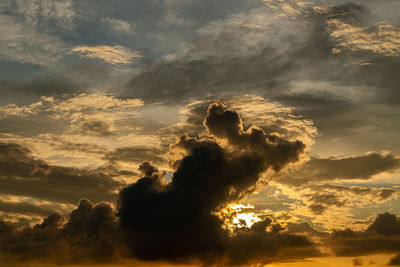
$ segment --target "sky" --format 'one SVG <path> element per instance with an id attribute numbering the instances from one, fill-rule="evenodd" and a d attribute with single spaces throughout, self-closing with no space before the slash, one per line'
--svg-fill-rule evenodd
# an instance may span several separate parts
<path id="1" fill-rule="evenodd" d="M 0 266 L 346 266 L 400 266 L 400 14 L 400 0 L 352 0 L 134 0 L 1 0 L 0 5 Z"/>

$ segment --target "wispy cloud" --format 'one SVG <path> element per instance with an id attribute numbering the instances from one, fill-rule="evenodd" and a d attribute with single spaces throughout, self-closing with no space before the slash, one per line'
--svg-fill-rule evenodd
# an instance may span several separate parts
<path id="1" fill-rule="evenodd" d="M 139 52 L 130 49 L 119 45 L 115 46 L 97 45 L 99 46 L 78 46 L 71 49 L 71 52 L 79 53 L 78 54 L 83 57 L 101 59 L 109 63 L 114 64 L 127 64 L 132 63 L 135 58 L 140 58 L 141 56 Z"/>
<path id="2" fill-rule="evenodd" d="M 328 26 L 331 30 L 331 36 L 336 38 L 338 41 L 337 47 L 342 48 L 349 49 L 353 51 L 363 50 L 367 50 L 388 56 L 400 56 L 400 28 L 393 25 L 387 24 L 379 25 L 372 29 L 356 25 L 352 25 L 344 22 L 338 19 L 332 19 L 327 21 Z M 337 48 L 334 52 L 340 52 Z"/>
<path id="3" fill-rule="evenodd" d="M 123 33 L 126 34 L 135 34 L 134 29 L 133 29 L 135 25 L 127 21 L 111 17 L 107 17 L 101 19 L 103 23 L 109 27 L 111 29 L 117 32 Z"/>

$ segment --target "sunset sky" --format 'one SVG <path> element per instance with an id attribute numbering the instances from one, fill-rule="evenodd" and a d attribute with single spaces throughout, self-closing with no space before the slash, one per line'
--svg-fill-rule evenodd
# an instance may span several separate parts
<path id="1" fill-rule="evenodd" d="M 217 266 L 400 266 L 400 106 L 400 0 L 99 0 L 0 0 L 0 266 Z"/>

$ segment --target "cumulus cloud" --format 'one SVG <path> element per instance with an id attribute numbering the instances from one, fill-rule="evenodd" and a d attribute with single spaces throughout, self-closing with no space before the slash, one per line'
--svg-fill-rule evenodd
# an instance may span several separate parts
<path id="1" fill-rule="evenodd" d="M 214 212 L 230 202 L 239 200 L 253 191 L 262 174 L 268 170 L 279 171 L 287 165 L 298 160 L 304 149 L 304 144 L 298 141 L 291 142 L 283 140 L 275 136 L 270 136 L 255 125 L 244 131 L 239 115 L 222 104 L 210 104 L 204 122 L 210 137 L 201 139 L 182 136 L 170 149 L 176 154 L 172 158 L 171 165 L 175 170 L 170 183 L 166 183 L 158 169 L 147 163 L 141 166 L 144 177 L 120 192 L 118 215 L 123 229 L 127 235 L 127 241 L 133 255 L 142 259 L 152 260 L 163 259 L 172 260 L 194 258 L 204 261 L 234 263 L 242 264 L 256 260 L 268 262 L 281 253 L 289 257 L 284 251 L 290 247 L 294 258 L 317 254 L 311 243 L 304 237 L 287 234 L 247 231 L 240 232 L 232 238 L 223 229 L 223 222 Z M 246 244 L 260 244 L 257 248 L 243 252 L 239 256 L 240 248 Z M 159 227 L 160 222 L 164 227 Z"/>
<path id="2" fill-rule="evenodd" d="M 56 213 L 47 217 L 43 222 L 32 227 L 27 227 L 20 229 L 16 229 L 0 220 L 0 243 L 1 253 L 6 256 L 1 260 L 7 263 L 11 264 L 16 262 L 37 261 L 44 263 L 69 264 L 96 263 L 113 262 L 117 261 L 121 253 L 120 246 L 120 237 L 114 210 L 109 204 L 103 202 L 94 205 L 86 199 L 79 200 L 78 207 L 71 212 L 66 223 L 64 223 L 64 218 L 60 215 Z"/>
<path id="3" fill-rule="evenodd" d="M 285 232 L 283 227 L 266 217 L 249 228 L 241 228 L 231 232 L 227 230 L 224 219 L 219 211 L 231 202 L 239 200 L 253 192 L 265 172 L 277 172 L 300 159 L 305 147 L 300 141 L 288 141 L 266 133 L 255 125 L 246 129 L 237 113 L 228 109 L 225 105 L 214 103 L 209 106 L 204 122 L 208 134 L 198 138 L 183 136 L 170 146 L 172 156 L 170 164 L 175 171 L 167 183 L 159 169 L 146 161 L 139 167 L 142 177 L 132 184 L 122 189 L 119 195 L 116 217 L 110 205 L 103 203 L 93 205 L 87 200 L 81 200 L 77 209 L 72 211 L 66 224 L 59 214 L 52 215 L 36 226 L 17 230 L 2 222 L 1 248 L 8 260 L 23 261 L 36 260 L 42 262 L 55 262 L 59 264 L 116 261 L 120 257 L 135 257 L 143 260 L 200 261 L 206 264 L 233 265 L 260 262 L 270 262 L 282 259 L 295 259 L 319 255 L 313 243 L 304 236 Z M 53 166 L 32 157 L 27 148 L 14 144 L 2 144 L 1 149 L 4 168 L 1 175 L 7 178 L 7 192 L 13 194 L 21 194 L 23 190 L 16 190 L 16 176 L 23 180 L 24 188 L 30 188 L 28 195 L 67 202 L 79 195 L 96 199 L 112 194 L 121 185 L 108 173 Z M 51 195 L 44 185 L 51 185 L 55 179 L 58 189 Z M 250 246 L 243 251 L 243 246 Z M 44 252 L 37 256 L 37 251 Z M 107 188 L 107 192 L 99 188 Z"/>
<path id="4" fill-rule="evenodd" d="M 77 209 L 73 210 L 66 221 L 59 215 L 52 215 L 36 226 L 18 229 L 8 223 L 0 222 L 2 254 L 10 261 L 27 261 L 32 260 L 62 264 L 108 262 L 118 262 L 122 259 L 133 258 L 150 261 L 159 260 L 178 262 L 200 261 L 204 265 L 247 265 L 257 263 L 267 263 L 283 260 L 295 260 L 322 255 L 316 248 L 315 240 L 319 240 L 337 256 L 360 256 L 375 253 L 399 253 L 397 248 L 400 234 L 400 223 L 395 215 L 387 213 L 378 215 L 374 222 L 364 231 L 346 230 L 337 230 L 330 234 L 316 230 L 308 224 L 291 221 L 284 223 L 285 219 L 263 214 L 248 227 L 239 220 L 240 227 L 229 226 L 235 213 L 220 213 L 230 203 L 239 201 L 250 195 L 261 184 L 267 182 L 270 175 L 274 175 L 301 159 L 306 146 L 300 141 L 288 141 L 275 134 L 266 132 L 257 126 L 245 126 L 240 116 L 223 104 L 213 102 L 207 109 L 203 123 L 205 131 L 198 137 L 181 136 L 170 148 L 171 155 L 170 164 L 174 171 L 168 183 L 158 168 L 146 161 L 139 168 L 142 178 L 120 190 L 116 211 L 107 203 L 93 205 L 87 200 L 81 200 Z M 50 165 L 41 160 L 33 158 L 27 148 L 13 144 L 3 144 L 1 148 L 2 161 L 6 166 L 0 176 L 23 179 L 24 188 L 36 188 L 29 196 L 56 201 L 73 203 L 78 196 L 93 198 L 97 203 L 125 185 L 116 181 L 111 172 L 83 170 Z M 384 200 L 389 199 L 396 193 L 396 189 L 349 187 L 325 184 L 315 186 L 315 192 L 304 196 L 311 202 L 325 206 L 342 206 L 348 202 L 331 192 L 343 192 L 347 194 L 376 196 Z M 147 148 L 132 147 L 127 150 L 121 149 L 108 155 L 110 161 L 137 161 L 135 154 L 147 153 Z M 45 211 L 20 202 L 6 202 L 0 204 L 0 209 L 14 208 L 36 215 L 42 215 L 53 210 L 51 206 Z M 57 184 L 70 192 L 68 196 L 58 189 L 55 195 L 51 195 L 40 181 L 44 180 L 50 185 L 53 179 L 57 179 Z M 394 164 L 394 156 L 373 154 L 371 159 L 366 155 L 367 160 L 384 160 Z M 7 181 L 8 194 L 22 194 L 23 190 L 16 191 L 15 179 Z M 370 170 L 362 174 L 367 176 L 379 168 L 372 166 Z M 35 196 L 36 189 L 40 186 L 40 191 Z M 39 250 L 44 252 L 38 256 Z"/>
<path id="5" fill-rule="evenodd" d="M 300 140 L 308 146 L 314 145 L 314 140 L 318 132 L 312 121 L 301 116 L 296 116 L 292 108 L 283 105 L 266 98 L 247 94 L 231 98 L 227 98 L 221 97 L 221 101 L 239 113 L 244 120 L 244 127 L 249 127 L 256 124 L 266 132 L 279 134 L 283 138 L 289 140 Z M 212 99 L 208 100 L 195 101 L 186 105 L 181 112 L 185 117 L 185 122 L 174 126 L 175 132 L 184 131 L 198 133 L 203 132 L 203 121 L 209 105 L 214 102 Z"/>
<path id="6" fill-rule="evenodd" d="M 131 49 L 121 46 L 122 45 L 114 46 L 99 45 L 95 46 L 78 46 L 71 49 L 71 52 L 78 53 L 80 56 L 90 58 L 101 59 L 111 64 L 128 64 L 132 63 L 134 59 L 141 57 L 140 53 L 136 51 L 132 51 Z"/>

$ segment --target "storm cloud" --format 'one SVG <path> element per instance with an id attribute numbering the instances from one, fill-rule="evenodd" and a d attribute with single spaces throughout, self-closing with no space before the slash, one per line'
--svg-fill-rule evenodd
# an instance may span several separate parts
<path id="1" fill-rule="evenodd" d="M 223 222 L 216 212 L 230 202 L 237 201 L 250 194 L 255 188 L 263 173 L 268 170 L 279 171 L 287 165 L 298 160 L 304 149 L 304 143 L 281 140 L 278 136 L 270 136 L 254 126 L 244 131 L 239 115 L 222 104 L 210 104 L 204 123 L 209 133 L 209 137 L 199 138 L 182 137 L 170 148 L 177 153 L 183 153 L 183 157 L 170 161 L 175 170 L 170 183 L 166 183 L 162 175 L 157 168 L 148 163 L 142 164 L 140 169 L 144 177 L 122 190 L 120 194 L 118 214 L 123 231 L 127 234 L 127 241 L 133 256 L 148 260 L 166 259 L 176 261 L 194 258 L 212 262 L 220 262 L 241 264 L 255 260 L 268 262 L 289 247 L 298 253 L 291 254 L 295 258 L 304 255 L 314 255 L 319 254 L 305 237 L 288 234 L 268 233 L 264 230 L 239 231 L 232 238 L 223 227 Z M 238 254 L 244 244 L 253 244 L 254 249 L 249 249 L 249 255 Z"/>

